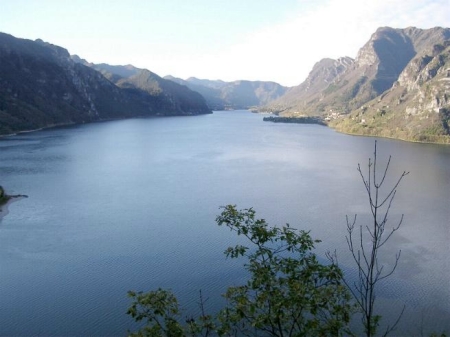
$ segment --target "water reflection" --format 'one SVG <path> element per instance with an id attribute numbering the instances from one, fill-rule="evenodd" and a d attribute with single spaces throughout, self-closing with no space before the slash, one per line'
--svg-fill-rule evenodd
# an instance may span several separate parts
<path id="1" fill-rule="evenodd" d="M 364 188 L 356 169 L 358 163 L 364 166 L 373 152 L 374 139 L 344 135 L 316 125 L 303 125 L 263 123 L 260 116 L 244 112 L 220 112 L 212 115 L 187 118 L 134 119 L 50 130 L 5 138 L 0 141 L 0 182 L 12 193 L 28 194 L 29 198 L 10 205 L 10 214 L 0 222 L 0 330 L 2 334 L 27 336 L 39 332 L 45 335 L 123 335 L 132 324 L 125 313 L 128 303 L 126 292 L 131 289 L 146 290 L 162 287 L 172 288 L 189 310 L 196 310 L 198 289 L 202 289 L 213 308 L 221 305 L 220 295 L 228 285 L 239 284 L 246 277 L 238 262 L 225 260 L 222 251 L 237 240 L 233 234 L 215 226 L 219 205 L 236 204 L 241 208 L 254 207 L 258 215 L 272 224 L 290 223 L 294 227 L 311 230 L 313 237 L 322 239 L 317 252 L 336 249 L 348 274 L 353 273 L 345 243 L 345 215 L 357 214 L 362 224 L 370 219 Z M 402 256 L 398 269 L 379 295 L 388 317 L 406 302 L 408 311 L 402 323 L 403 333 L 424 319 L 425 327 L 450 330 L 447 319 L 450 309 L 445 299 L 450 298 L 449 273 L 450 147 L 408 143 L 381 139 L 379 143 L 380 161 L 385 163 L 390 153 L 393 158 L 390 174 L 394 180 L 404 169 L 411 172 L 399 189 L 392 213 L 393 224 L 404 212 L 404 223 L 386 250 L 387 262 L 401 248 Z"/>

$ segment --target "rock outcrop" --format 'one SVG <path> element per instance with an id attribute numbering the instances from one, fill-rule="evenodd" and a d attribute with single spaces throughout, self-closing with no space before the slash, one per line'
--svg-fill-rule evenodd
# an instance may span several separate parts
<path id="1" fill-rule="evenodd" d="M 298 86 L 288 89 L 285 95 L 260 109 L 263 111 L 278 113 L 285 112 L 295 113 L 303 115 L 316 115 L 317 106 L 321 107 L 317 103 L 323 100 L 324 95 L 335 90 L 335 83 L 339 82 L 342 74 L 354 65 L 354 60 L 349 57 L 343 57 L 336 60 L 330 59 L 323 59 L 315 64 L 306 80 Z"/>
<path id="2" fill-rule="evenodd" d="M 417 141 L 450 142 L 448 128 L 448 119 L 450 108 L 450 66 L 448 60 L 450 32 L 449 28 L 420 29 L 412 27 L 401 29 L 384 27 L 378 29 L 360 50 L 354 60 L 348 58 L 336 60 L 325 59 L 317 63 L 305 81 L 300 85 L 289 90 L 284 96 L 261 109 L 285 116 L 309 115 L 322 117 L 329 121 L 331 125 L 344 132 L 391 137 Z"/>
<path id="3" fill-rule="evenodd" d="M 443 44 L 437 44 L 417 54 L 407 65 L 391 88 L 378 97 L 368 102 L 358 109 L 343 118 L 333 121 L 332 125 L 340 131 L 370 135 L 377 135 L 415 141 L 450 143 L 450 41 L 446 40 Z"/>

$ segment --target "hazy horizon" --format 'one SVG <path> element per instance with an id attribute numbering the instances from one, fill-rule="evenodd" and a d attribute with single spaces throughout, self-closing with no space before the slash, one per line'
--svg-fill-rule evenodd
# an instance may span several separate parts
<path id="1" fill-rule="evenodd" d="M 416 0 L 405 2 L 401 0 L 371 0 L 363 2 L 355 0 L 323 0 L 312 2 L 303 0 L 267 1 L 263 3 L 251 0 L 244 3 L 236 0 L 225 2 L 198 0 L 187 2 L 176 0 L 162 2 L 137 0 L 130 5 L 121 1 L 95 2 L 84 0 L 73 2 L 17 0 L 13 2 L 1 0 L 2 12 L 0 31 L 19 38 L 38 39 L 66 48 L 69 52 L 93 63 L 105 63 L 113 65 L 132 65 L 139 68 L 145 68 L 163 77 L 169 75 L 184 79 L 191 77 L 223 81 L 246 80 L 274 81 L 285 86 L 298 85 L 304 80 L 315 63 L 323 58 L 354 57 L 378 27 L 406 28 L 412 26 L 419 28 L 450 27 L 449 0 Z"/>

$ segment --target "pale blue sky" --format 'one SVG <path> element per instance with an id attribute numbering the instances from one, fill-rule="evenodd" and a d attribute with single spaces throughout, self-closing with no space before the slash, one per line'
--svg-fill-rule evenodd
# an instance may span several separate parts
<path id="1" fill-rule="evenodd" d="M 170 75 L 186 79 L 191 76 L 229 81 L 241 79 L 275 81 L 287 86 L 298 85 L 305 79 L 315 62 L 325 57 L 336 58 L 342 56 L 356 57 L 357 52 L 379 26 L 432 28 L 436 26 L 450 27 L 450 0 L 247 0 L 110 0 L 0 0 L 0 31 L 22 38 L 43 40 L 61 46 L 91 62 L 118 65 L 130 64 L 153 71 L 161 76 Z"/>

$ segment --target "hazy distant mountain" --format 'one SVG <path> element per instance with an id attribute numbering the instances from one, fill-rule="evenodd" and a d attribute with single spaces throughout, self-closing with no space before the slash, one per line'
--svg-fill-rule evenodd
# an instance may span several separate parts
<path id="1" fill-rule="evenodd" d="M 228 84 L 227 82 L 220 80 L 219 80 L 199 79 L 195 77 L 191 77 L 186 80 L 189 84 L 195 85 L 202 86 L 215 89 L 220 89 Z"/>
<path id="2" fill-rule="evenodd" d="M 448 56 L 448 46 L 450 35 L 450 28 L 417 29 L 413 27 L 402 29 L 384 27 L 378 29 L 359 51 L 355 60 L 347 57 L 336 60 L 325 59 L 316 64 L 306 80 L 298 86 L 290 89 L 284 96 L 261 109 L 287 116 L 310 115 L 319 115 L 333 120 L 331 124 L 341 131 L 364 134 L 379 135 L 413 140 L 449 142 L 448 121 L 450 113 L 450 84 Z"/>
<path id="3" fill-rule="evenodd" d="M 120 86 L 128 88 L 127 82 L 132 81 L 134 88 L 143 89 L 151 89 L 157 82 L 159 87 L 168 90 L 173 90 L 187 92 L 180 87 L 188 88 L 204 97 L 209 108 L 213 110 L 238 109 L 246 109 L 267 104 L 283 95 L 288 89 L 274 82 L 252 81 L 240 81 L 228 82 L 217 80 L 200 79 L 192 77 L 185 80 L 171 76 L 166 76 L 162 78 L 150 72 L 149 73 L 139 75 L 143 70 L 130 65 L 122 66 L 114 66 L 106 64 L 96 64 L 90 63 L 75 55 L 71 58 L 77 62 L 95 69 L 103 74 L 106 78 Z M 142 76 L 149 76 L 148 81 L 143 81 Z M 176 86 L 167 84 L 167 82 L 176 83 Z M 140 79 L 135 78 L 138 74 Z"/>
<path id="4" fill-rule="evenodd" d="M 198 92 L 205 98 L 208 105 L 212 110 L 235 109 L 246 109 L 267 104 L 282 96 L 286 92 L 287 88 L 282 86 L 275 82 L 259 81 L 245 81 L 245 80 L 230 82 L 226 82 L 218 80 L 214 81 L 212 80 L 200 79 L 193 77 L 184 80 L 170 76 L 166 76 L 165 78 L 188 87 L 193 90 Z"/>
<path id="5" fill-rule="evenodd" d="M 23 130 L 27 130 L 51 126 L 144 115 L 167 114 L 175 115 L 201 113 L 210 113 L 202 97 L 196 93 L 192 92 L 192 105 L 176 104 L 175 101 L 186 95 L 186 90 L 182 90 L 183 94 L 179 97 L 172 92 L 168 93 L 162 91 L 159 96 L 152 96 L 135 90 L 124 89 L 116 85 L 107 79 L 99 72 L 82 64 L 73 61 L 66 49 L 38 40 L 34 41 L 16 38 L 8 34 L 0 33 L 0 135 Z"/>

